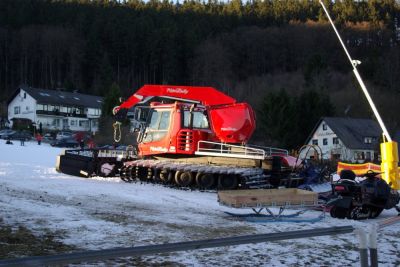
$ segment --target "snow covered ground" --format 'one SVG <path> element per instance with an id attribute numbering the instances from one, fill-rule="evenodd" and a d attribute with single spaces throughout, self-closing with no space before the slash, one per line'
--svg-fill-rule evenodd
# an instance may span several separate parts
<path id="1" fill-rule="evenodd" d="M 91 250 L 118 247 L 125 247 L 205 239 L 262 233 L 271 233 L 333 226 L 352 225 L 367 229 L 371 223 L 395 215 L 395 210 L 385 211 L 377 220 L 357 221 L 333 219 L 328 216 L 322 221 L 317 223 L 284 223 L 280 222 L 260 224 L 240 221 L 225 214 L 224 211 L 239 212 L 237 210 L 218 205 L 216 193 L 178 190 L 157 185 L 136 183 L 128 184 L 116 179 L 95 178 L 87 179 L 70 176 L 56 172 L 55 167 L 56 156 L 62 151 L 44 144 L 40 146 L 33 142 L 27 142 L 25 146 L 20 146 L 18 141 L 11 145 L 6 145 L 4 140 L 0 140 L 0 216 L 6 224 L 26 226 L 38 235 L 48 230 L 55 232 L 64 243 L 76 246 L 80 250 Z M 192 266 L 353 266 L 359 266 L 358 239 L 354 234 L 320 237 L 250 245 L 244 245 L 141 257 L 142 262 L 146 264 L 153 263 Z M 382 266 L 400 266 L 400 224 L 383 230 L 379 233 L 378 240 L 379 261 Z M 313 217 L 320 214 L 316 211 L 308 214 Z"/>

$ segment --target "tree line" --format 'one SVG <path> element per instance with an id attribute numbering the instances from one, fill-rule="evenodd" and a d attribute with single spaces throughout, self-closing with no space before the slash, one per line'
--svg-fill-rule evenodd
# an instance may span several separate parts
<path id="1" fill-rule="evenodd" d="M 21 83 L 40 88 L 59 88 L 106 96 L 113 84 L 119 86 L 122 96 L 128 97 L 143 84 L 177 84 L 214 86 L 241 101 L 248 101 L 258 112 L 258 131 L 255 137 L 261 141 L 267 138 L 279 144 L 289 144 L 280 137 L 271 135 L 269 131 L 273 125 L 266 126 L 263 118 L 265 103 L 272 94 L 278 94 L 282 90 L 288 94 L 289 98 L 298 99 L 307 92 L 312 92 L 330 100 L 337 116 L 371 116 L 367 103 L 363 101 L 346 58 L 317 0 L 257 0 L 244 2 L 237 0 L 225 2 L 213 0 L 173 2 L 165 0 L 151 0 L 146 2 L 139 0 L 114 1 L 110 0 L 1 0 L 0 6 L 0 98 L 3 102 Z M 354 58 L 362 60 L 360 71 L 375 95 L 386 120 L 392 129 L 399 127 L 399 108 L 393 99 L 400 93 L 400 58 L 397 31 L 397 21 L 400 7 L 395 0 L 343 1 L 327 1 L 327 5 Z M 310 118 L 298 117 L 294 120 L 305 120 Z M 290 146 L 299 145 L 301 138 Z"/>

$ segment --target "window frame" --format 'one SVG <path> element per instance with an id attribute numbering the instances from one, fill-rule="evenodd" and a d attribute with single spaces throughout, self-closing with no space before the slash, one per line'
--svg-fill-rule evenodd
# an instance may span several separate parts
<path id="1" fill-rule="evenodd" d="M 319 144 L 318 139 L 312 139 L 312 145 L 317 145 L 318 147 L 318 142 Z"/>
<path id="2" fill-rule="evenodd" d="M 328 144 L 328 138 L 323 138 L 322 142 L 323 146 L 327 146 Z"/>

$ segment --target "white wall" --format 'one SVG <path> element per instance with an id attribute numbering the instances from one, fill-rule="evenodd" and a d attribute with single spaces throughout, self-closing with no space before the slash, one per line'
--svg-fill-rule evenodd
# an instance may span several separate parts
<path id="1" fill-rule="evenodd" d="M 30 119 L 33 123 L 36 119 L 36 100 L 23 90 L 21 89 L 19 94 L 11 101 L 8 107 L 8 120 L 12 123 L 11 119 L 14 118 L 21 118 Z M 19 107 L 20 112 L 18 113 L 20 114 L 15 114 L 15 107 Z"/>
<path id="2" fill-rule="evenodd" d="M 331 155 L 331 150 L 334 148 L 344 147 L 343 143 L 339 140 L 339 145 L 334 145 L 333 142 L 333 138 L 337 138 L 337 136 L 329 126 L 323 121 L 322 121 L 313 134 L 308 144 L 311 145 L 313 144 L 313 140 L 317 140 L 318 144 L 317 145 L 321 148 L 323 157 L 325 159 L 330 159 Z M 327 139 L 327 145 L 324 145 L 323 142 L 324 139 Z M 324 124 L 327 126 L 326 130 L 322 129 Z"/>

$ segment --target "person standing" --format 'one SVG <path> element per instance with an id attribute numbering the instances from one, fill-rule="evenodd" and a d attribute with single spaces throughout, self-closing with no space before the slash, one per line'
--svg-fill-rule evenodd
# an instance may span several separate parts
<path id="1" fill-rule="evenodd" d="M 87 144 L 89 149 L 93 149 L 95 146 L 94 140 L 91 138 L 87 141 Z"/>
<path id="2" fill-rule="evenodd" d="M 20 145 L 23 146 L 24 146 L 25 139 L 26 138 L 22 137 L 20 139 Z"/>
<path id="3" fill-rule="evenodd" d="M 39 132 L 36 136 L 36 139 L 38 143 L 38 145 L 41 145 L 42 137 L 40 133 Z"/>

